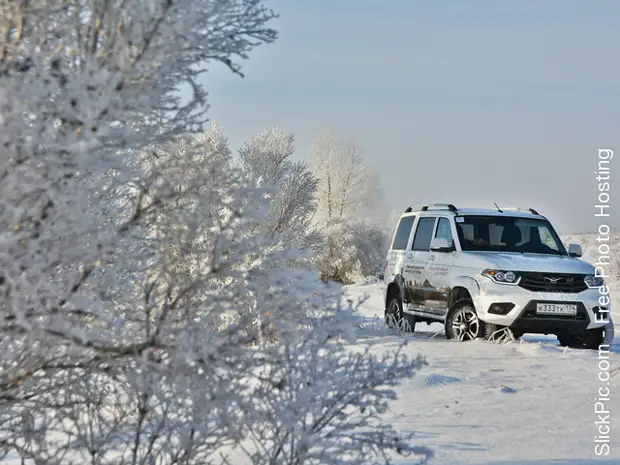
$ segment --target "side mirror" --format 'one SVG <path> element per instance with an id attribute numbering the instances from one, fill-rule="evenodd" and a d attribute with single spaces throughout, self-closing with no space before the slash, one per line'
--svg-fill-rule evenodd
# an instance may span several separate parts
<path id="1" fill-rule="evenodd" d="M 430 245 L 430 250 L 434 252 L 451 252 L 455 250 L 454 246 L 453 241 L 449 241 L 448 239 L 441 237 L 443 238 L 433 238 Z"/>
<path id="2" fill-rule="evenodd" d="M 569 244 L 568 249 L 568 254 L 573 257 L 577 258 L 582 257 L 583 254 L 581 245 L 577 244 Z"/>

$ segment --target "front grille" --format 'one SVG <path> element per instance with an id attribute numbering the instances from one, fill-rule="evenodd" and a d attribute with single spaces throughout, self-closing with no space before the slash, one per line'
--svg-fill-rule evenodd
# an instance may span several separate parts
<path id="1" fill-rule="evenodd" d="M 519 286 L 530 291 L 539 292 L 572 293 L 580 293 L 588 288 L 584 281 L 585 275 L 577 274 L 543 273 L 528 272 L 526 273 L 520 273 L 521 277 Z"/>

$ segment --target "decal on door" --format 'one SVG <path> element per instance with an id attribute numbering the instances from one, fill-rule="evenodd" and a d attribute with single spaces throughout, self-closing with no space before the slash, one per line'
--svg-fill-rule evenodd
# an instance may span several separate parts
<path id="1" fill-rule="evenodd" d="M 429 272 L 431 275 L 438 276 L 447 276 L 449 271 L 449 268 L 444 266 L 432 266 L 430 267 L 429 268 Z"/>
<path id="2" fill-rule="evenodd" d="M 419 266 L 408 264 L 406 264 L 404 268 L 404 273 L 410 273 L 414 275 L 418 275 L 422 276 L 424 273 L 424 266 Z"/>

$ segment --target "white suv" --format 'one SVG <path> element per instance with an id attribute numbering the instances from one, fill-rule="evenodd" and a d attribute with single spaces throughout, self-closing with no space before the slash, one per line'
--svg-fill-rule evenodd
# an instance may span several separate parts
<path id="1" fill-rule="evenodd" d="M 566 249 L 549 221 L 534 210 L 506 209 L 497 210 L 457 209 L 453 204 L 434 204 L 429 206 L 409 207 L 399 219 L 388 254 L 384 272 L 385 319 L 388 325 L 401 325 L 413 331 L 417 322 L 444 322 L 446 338 L 460 340 L 517 338 L 526 333 L 555 334 L 563 346 L 595 349 L 614 340 L 609 291 L 602 278 L 595 276 L 595 267 L 579 258 L 582 254 L 581 246 L 572 244 Z"/>

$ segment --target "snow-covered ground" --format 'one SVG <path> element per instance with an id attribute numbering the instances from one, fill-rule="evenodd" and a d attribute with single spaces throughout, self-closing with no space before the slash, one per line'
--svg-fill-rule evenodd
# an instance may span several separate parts
<path id="1" fill-rule="evenodd" d="M 610 452 L 607 457 L 597 457 L 594 451 L 598 417 L 595 410 L 598 389 L 607 385 L 600 381 L 599 356 L 597 352 L 561 348 L 553 337 L 526 335 L 523 342 L 501 344 L 479 341 L 465 343 L 445 340 L 441 324 L 420 325 L 414 334 L 393 334 L 383 324 L 382 288 L 377 283 L 344 287 L 354 307 L 359 299 L 367 298 L 357 309 L 352 324 L 358 325 L 360 336 L 353 349 L 371 345 L 377 353 L 394 348 L 405 339 L 408 343 L 405 352 L 412 357 L 423 355 L 429 364 L 414 377 L 397 389 L 399 395 L 386 418 L 401 430 L 416 433 L 417 444 L 433 448 L 435 456 L 428 465 L 620 465 L 620 410 L 620 330 L 616 336 L 609 359 L 610 400 L 603 403 L 612 421 Z M 617 286 L 614 290 L 615 320 L 620 322 L 620 290 Z M 233 463 L 241 465 L 249 462 L 242 454 L 232 451 Z M 19 465 L 19 458 L 12 456 L 3 462 L 9 465 Z M 412 461 L 396 459 L 396 464 L 409 465 Z"/>
<path id="2" fill-rule="evenodd" d="M 378 352 L 394 346 L 405 337 L 408 341 L 407 353 L 412 356 L 419 354 L 427 358 L 428 366 L 399 389 L 399 400 L 394 402 L 390 419 L 401 429 L 417 432 L 419 444 L 434 448 L 436 455 L 431 464 L 522 465 L 563 465 L 620 464 L 620 336 L 617 331 L 610 357 L 610 400 L 604 404 L 617 426 L 611 431 L 610 455 L 597 457 L 594 450 L 598 416 L 594 411 L 599 387 L 606 385 L 599 380 L 599 354 L 593 351 L 573 350 L 559 347 L 554 337 L 526 335 L 522 341 L 502 345 L 483 341 L 459 342 L 445 340 L 441 324 L 419 325 L 414 335 L 398 335 L 389 333 L 382 324 L 383 310 L 381 287 L 375 284 L 346 287 L 347 295 L 355 302 L 365 294 L 369 297 L 357 310 L 362 337 L 359 343 L 372 343 Z M 614 294 L 615 315 L 620 315 L 620 292 Z"/>

